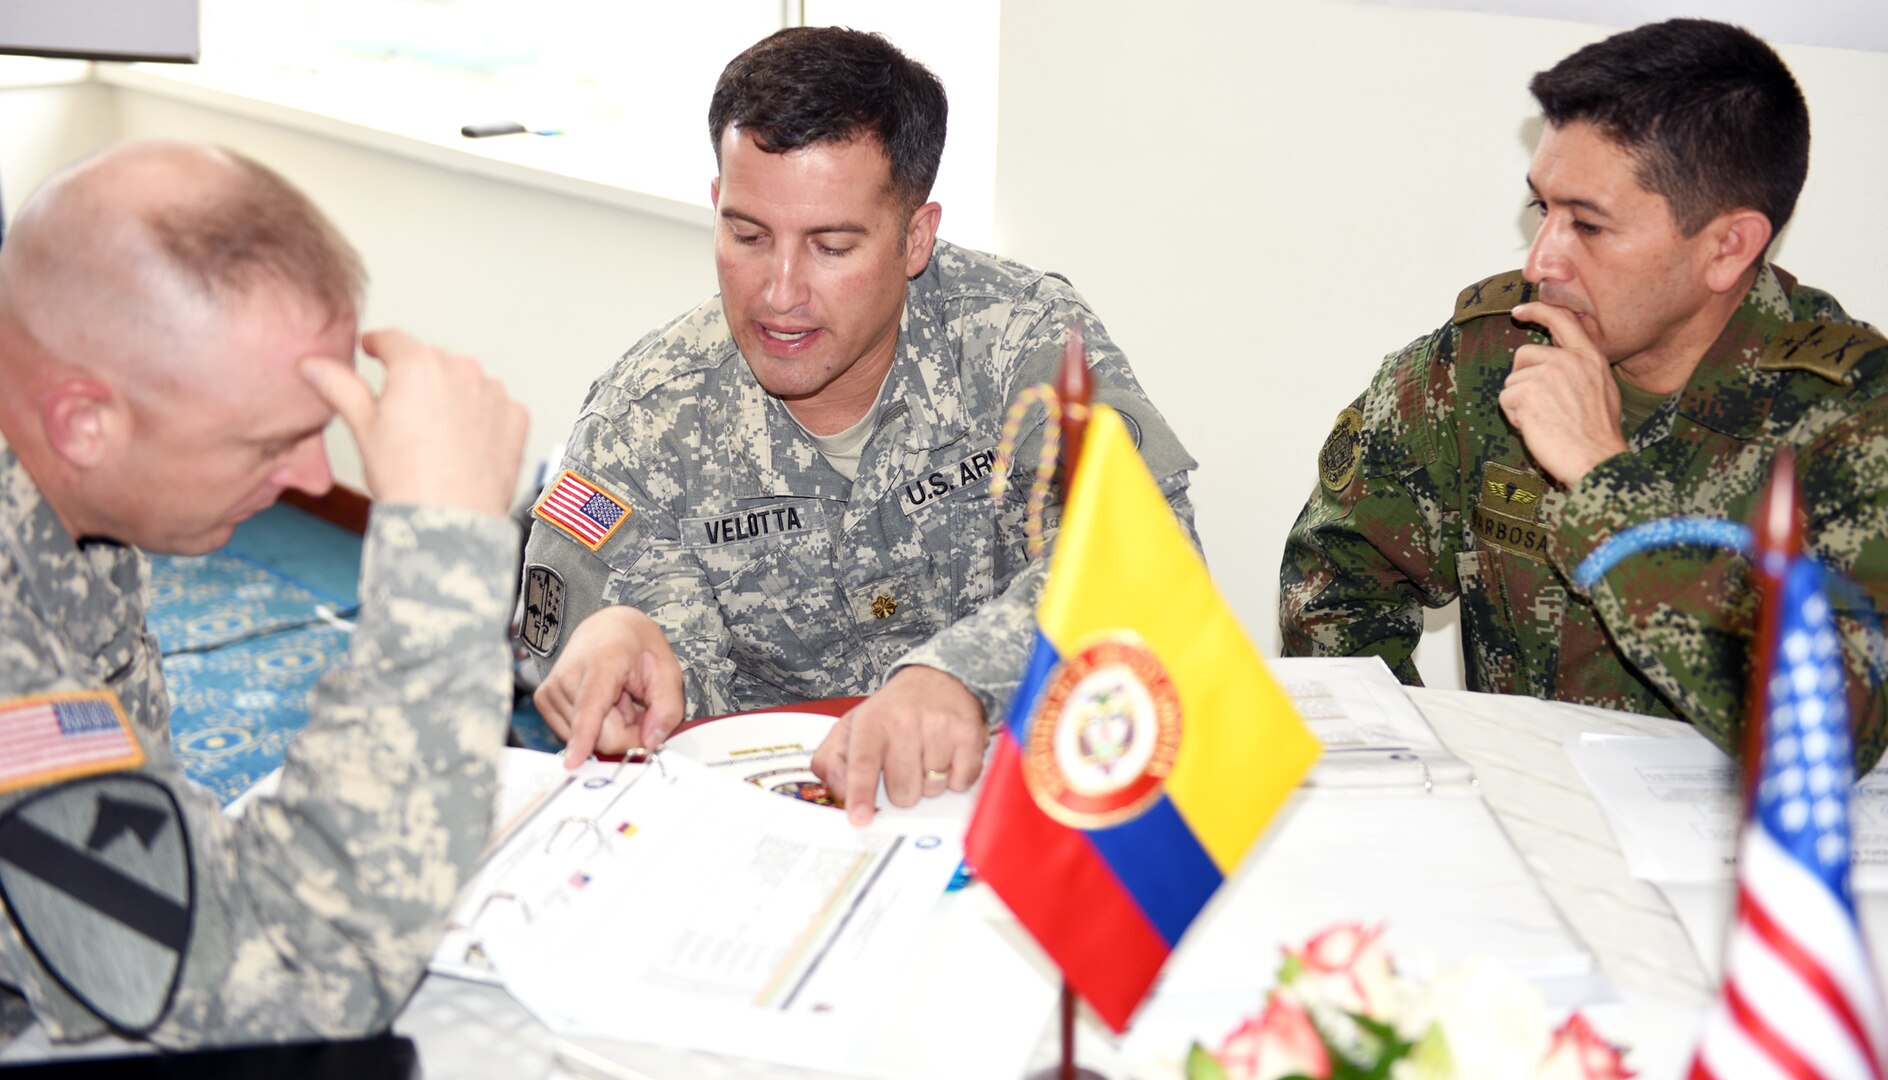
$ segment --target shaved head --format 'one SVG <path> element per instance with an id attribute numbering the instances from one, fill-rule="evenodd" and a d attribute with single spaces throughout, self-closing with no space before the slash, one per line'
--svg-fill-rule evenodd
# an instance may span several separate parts
<path id="1" fill-rule="evenodd" d="M 0 319 L 38 348 L 24 350 L 39 360 L 118 381 L 132 393 L 170 385 L 215 358 L 201 356 L 199 344 L 222 312 L 260 288 L 271 285 L 308 302 L 329 320 L 353 320 L 365 278 L 357 254 L 304 196 L 271 170 L 229 151 L 182 142 L 144 141 L 115 146 L 54 176 L 22 208 L 0 249 Z"/>
<path id="2" fill-rule="evenodd" d="M 0 250 L 0 434 L 73 538 L 105 538 L 163 551 L 202 552 L 225 542 L 237 523 L 266 506 L 288 487 L 319 494 L 331 481 L 321 436 L 334 411 L 300 375 L 300 361 L 313 355 L 351 363 L 364 274 L 356 253 L 306 197 L 272 171 L 230 151 L 180 142 L 144 141 L 113 147 L 54 176 L 27 200 Z"/>

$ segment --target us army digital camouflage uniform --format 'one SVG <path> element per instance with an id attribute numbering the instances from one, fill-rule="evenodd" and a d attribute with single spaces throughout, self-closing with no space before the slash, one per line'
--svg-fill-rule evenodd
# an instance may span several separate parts
<path id="1" fill-rule="evenodd" d="M 1366 393 L 1342 413 L 1319 458 L 1320 482 L 1290 533 L 1281 574 L 1281 623 L 1288 654 L 1381 654 L 1406 683 L 1418 681 L 1410 656 L 1422 631 L 1421 609 L 1459 598 L 1467 685 L 1473 690 L 1532 695 L 1688 720 L 1728 752 L 1737 753 L 1756 600 L 1743 557 L 1697 547 L 1663 549 L 1627 558 L 1587 594 L 1571 585 L 1572 572 L 1601 542 L 1633 525 L 1677 514 L 1746 520 L 1778 447 L 1793 446 L 1813 554 L 1856 581 L 1878 607 L 1888 595 L 1888 341 L 1849 317 L 1832 298 L 1767 265 L 1683 390 L 1662 404 L 1617 454 L 1566 490 L 1545 475 L 1499 408 L 1498 396 L 1520 345 L 1549 339 L 1506 314 L 1533 294 L 1518 271 L 1464 289 L 1451 322 L 1387 358 Z M 1880 625 L 1835 596 L 1848 651 L 1858 769 L 1877 761 L 1884 743 Z"/>
<path id="2" fill-rule="evenodd" d="M 20 759 L 0 764 L 0 878 L 8 917 L 0 927 L 0 1006 L 18 1027 L 22 996 L 56 1039 L 83 1039 L 109 1029 L 171 1047 L 365 1033 L 387 1025 L 420 978 L 444 917 L 487 836 L 496 762 L 511 701 L 505 639 L 517 529 L 508 521 L 440 508 L 377 506 L 365 546 L 361 614 L 346 664 L 326 674 L 309 698 L 310 722 L 287 752 L 280 792 L 228 820 L 211 794 L 188 781 L 170 750 L 168 703 L 156 645 L 144 622 L 145 559 L 134 549 L 107 542 L 74 543 L 12 452 L 0 441 L 0 736 L 21 736 L 16 717 L 35 700 L 63 707 L 74 728 L 127 745 L 133 760 L 88 778 L 21 777 Z"/>
<path id="3" fill-rule="evenodd" d="M 551 660 L 583 617 L 604 604 L 632 604 L 662 627 L 682 664 L 689 716 L 873 691 L 898 667 L 922 663 L 948 672 L 966 685 L 998 720 L 1026 661 L 1042 574 L 1025 556 L 1022 506 L 1042 427 L 1038 409 L 1019 453 L 1015 494 L 999 514 L 986 495 L 1003 416 L 1014 394 L 1055 375 L 1070 322 L 1084 326 L 1097 399 L 1121 411 L 1176 514 L 1191 532 L 1187 456 L 1084 301 L 1057 276 L 939 242 L 926 269 L 910 282 L 896 353 L 855 483 L 833 470 L 783 406 L 760 388 L 729 334 L 719 299 L 711 299 L 636 345 L 593 386 L 569 441 L 564 467 L 596 485 L 629 511 L 595 550 L 539 515 L 527 546 L 525 642 Z"/>

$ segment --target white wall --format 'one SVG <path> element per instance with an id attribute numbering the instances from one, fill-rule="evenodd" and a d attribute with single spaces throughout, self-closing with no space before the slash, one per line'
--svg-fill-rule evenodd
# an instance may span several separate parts
<path id="1" fill-rule="evenodd" d="M 47 85 L 19 85 L 0 88 L 0 194 L 4 195 L 5 222 L 10 223 L 19 204 L 49 174 L 111 141 L 117 129 L 114 95 L 105 88 L 87 83 L 55 83 Z M 31 79 L 47 62 L 0 57 L 0 69 L 22 79 Z"/>
<path id="2" fill-rule="evenodd" d="M 1340 0 L 1304 0 L 1290 5 L 1174 0 L 1152 8 L 1135 0 L 1018 0 L 1002 7 L 996 229 L 1004 253 L 1066 273 L 1089 298 L 1201 465 L 1193 489 L 1207 555 L 1222 588 L 1264 653 L 1277 652 L 1276 589 L 1285 533 L 1315 482 L 1314 457 L 1337 412 L 1362 390 L 1383 355 L 1446 321 L 1461 286 L 1521 264 L 1529 237 L 1523 180 L 1537 127 L 1527 79 L 1609 29 L 1518 17 L 1366 6 Z M 1815 131 L 1811 175 L 1798 216 L 1777 248 L 1779 262 L 1867 317 L 1888 320 L 1888 209 L 1880 195 L 1888 151 L 1888 55 L 1789 46 L 1781 50 L 1807 93 Z M 1460 662 L 1453 640 L 1431 637 L 1418 657 L 1430 683 L 1459 686 Z"/>

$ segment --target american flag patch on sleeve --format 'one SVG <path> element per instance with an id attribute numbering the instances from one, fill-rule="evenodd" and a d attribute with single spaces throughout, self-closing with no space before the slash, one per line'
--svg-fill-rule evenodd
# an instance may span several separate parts
<path id="1" fill-rule="evenodd" d="M 534 515 L 564 531 L 592 551 L 596 551 L 632 513 L 628 507 L 590 482 L 566 469 L 534 506 Z"/>
<path id="2" fill-rule="evenodd" d="M 88 775 L 137 768 L 146 759 L 114 694 L 109 691 L 79 691 L 0 701 L 0 793 Z"/>

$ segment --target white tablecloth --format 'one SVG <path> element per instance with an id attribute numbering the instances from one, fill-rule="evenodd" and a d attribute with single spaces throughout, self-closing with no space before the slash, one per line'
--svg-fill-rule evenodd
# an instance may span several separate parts
<path id="1" fill-rule="evenodd" d="M 1472 765 L 1485 800 L 1563 917 L 1592 952 L 1624 1003 L 1591 1010 L 1602 1031 L 1631 1045 L 1630 1062 L 1646 1080 L 1682 1077 L 1699 1022 L 1716 989 L 1676 917 L 1656 887 L 1632 878 L 1605 819 L 1563 751 L 1564 741 L 1584 731 L 1659 736 L 1685 730 L 1674 722 L 1527 699 L 1412 689 L 1412 698 L 1449 749 Z M 419 1044 L 427 1080 L 491 1077 L 604 1076 L 665 1078 L 804 1077 L 810 1074 L 739 1060 L 641 1045 L 619 1047 L 609 1071 L 589 1073 L 555 1062 L 556 1041 L 501 990 L 435 977 L 424 983 L 395 1026 Z M 1107 1071 L 1121 1067 L 1108 1042 L 1090 1029 L 1082 1038 L 1084 1064 Z M 948 899 L 946 917 L 983 918 L 992 902 L 974 890 Z M 49 1054 L 43 1037 L 31 1032 L 0 1053 L 0 1062 Z M 1877 900 L 1864 904 L 1864 919 L 1876 942 L 1888 941 L 1888 915 Z M 967 1004 L 964 1017 L 939 1017 L 973 1038 L 979 1010 Z M 1054 1061 L 1054 1025 L 1044 1031 L 1035 1064 Z M 77 1049 L 81 1054 L 122 1051 L 122 1045 L 108 1041 Z M 1876 948 L 1878 969 L 1886 957 Z"/>

